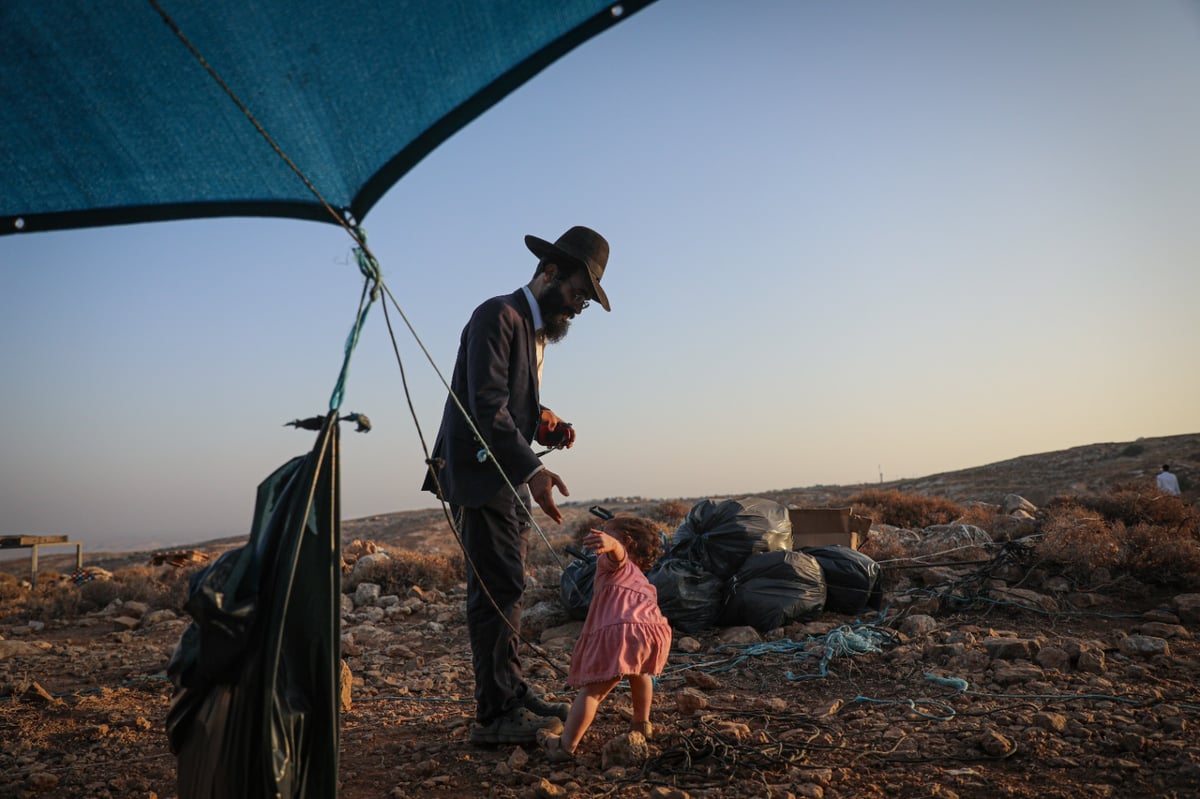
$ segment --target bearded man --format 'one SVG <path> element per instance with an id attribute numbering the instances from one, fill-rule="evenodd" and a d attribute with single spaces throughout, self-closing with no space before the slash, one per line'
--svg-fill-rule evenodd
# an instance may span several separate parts
<path id="1" fill-rule="evenodd" d="M 526 683 L 517 649 L 532 501 L 557 523 L 563 522 L 552 491 L 570 495 L 562 478 L 544 467 L 532 447 L 541 432 L 541 443 L 569 447 L 574 443 L 574 430 L 540 402 L 539 389 L 545 345 L 563 339 L 573 319 L 594 301 L 610 312 L 609 300 L 600 285 L 610 252 L 608 242 L 594 230 L 576 225 L 552 243 L 527 235 L 524 243 L 539 260 L 532 280 L 513 293 L 488 299 L 476 308 L 462 333 L 448 397 L 423 488 L 450 502 L 467 561 L 467 620 L 475 677 L 476 721 L 470 732 L 471 743 L 480 746 L 535 743 L 538 729 L 559 730 L 569 705 L 549 702 Z M 476 430 L 463 415 L 464 407 Z"/>

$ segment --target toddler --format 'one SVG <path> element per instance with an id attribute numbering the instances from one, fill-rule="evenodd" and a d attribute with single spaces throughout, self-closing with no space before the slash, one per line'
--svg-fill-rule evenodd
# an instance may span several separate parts
<path id="1" fill-rule="evenodd" d="M 560 736 L 541 729 L 537 737 L 552 761 L 568 760 L 592 722 L 600 704 L 624 676 L 629 681 L 633 708 L 632 729 L 650 738 L 652 731 L 649 716 L 653 694 L 652 677 L 661 673 L 668 659 L 672 637 L 671 628 L 657 606 L 657 591 L 642 573 L 655 563 L 662 551 L 661 535 L 654 523 L 635 517 L 618 517 L 607 521 L 601 530 L 593 529 L 583 540 L 584 547 L 597 554 L 593 594 L 586 619 L 571 659 L 567 683 L 581 690 L 572 704 Z"/>

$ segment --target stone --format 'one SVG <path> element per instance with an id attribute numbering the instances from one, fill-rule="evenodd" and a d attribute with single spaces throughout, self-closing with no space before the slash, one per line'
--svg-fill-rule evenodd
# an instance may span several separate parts
<path id="1" fill-rule="evenodd" d="M 1012 754 L 1016 749 L 1015 743 L 1011 740 L 995 730 L 987 730 L 976 739 L 976 745 L 988 755 L 997 758 L 1006 757 Z"/>
<path id="2" fill-rule="evenodd" d="M 675 693 L 676 704 L 677 710 L 681 715 L 690 716 L 708 707 L 708 697 L 701 691 L 695 688 L 686 687 Z"/>
<path id="3" fill-rule="evenodd" d="M 1156 655 L 1170 655 L 1169 645 L 1166 640 L 1158 637 L 1135 634 L 1127 636 L 1121 639 L 1119 646 L 1121 653 L 1130 656 L 1150 657 Z"/>
<path id="4" fill-rule="evenodd" d="M 983 641 L 984 649 L 993 660 L 1031 660 L 1038 647 L 1037 643 L 1030 639 L 989 637 Z"/>
<path id="5" fill-rule="evenodd" d="M 1004 496 L 1000 504 L 1001 513 L 1006 515 L 1011 514 L 1018 510 L 1024 511 L 1029 514 L 1036 514 L 1038 507 L 1031 502 L 1018 494 L 1011 493 Z"/>
<path id="6" fill-rule="evenodd" d="M 703 647 L 700 641 L 693 637 L 687 636 L 683 636 L 674 642 L 674 648 L 683 653 L 694 654 L 702 651 Z"/>
<path id="7" fill-rule="evenodd" d="M 602 767 L 606 770 L 615 766 L 628 767 L 640 766 L 649 756 L 649 746 L 644 736 L 640 732 L 632 731 L 620 735 L 606 742 L 602 750 L 601 757 Z"/>
<path id="8" fill-rule="evenodd" d="M 764 640 L 757 630 L 749 626 L 736 626 L 726 628 L 721 630 L 718 636 L 718 640 L 723 644 L 745 644 L 760 643 Z"/>
<path id="9" fill-rule="evenodd" d="M 1065 650 L 1059 647 L 1046 647 L 1039 650 L 1034 658 L 1034 662 L 1039 666 L 1045 669 L 1051 669 L 1056 671 L 1065 673 L 1070 671 L 1071 667 L 1071 657 Z"/>
<path id="10" fill-rule="evenodd" d="M 690 670 L 685 673 L 684 678 L 686 685 L 693 686 L 705 690 L 718 690 L 721 686 L 721 681 L 712 674 L 706 672 Z"/>
<path id="11" fill-rule="evenodd" d="M 1050 712 L 1041 712 L 1034 715 L 1033 720 L 1034 726 L 1061 735 L 1065 733 L 1068 726 L 1066 717 L 1061 714 Z"/>
<path id="12" fill-rule="evenodd" d="M 1181 594 L 1174 597 L 1171 601 L 1171 606 L 1182 623 L 1193 625 L 1200 624 L 1200 592 L 1190 594 Z"/>
<path id="13" fill-rule="evenodd" d="M 1140 633 L 1147 636 L 1156 637 L 1167 639 L 1175 638 L 1184 639 L 1191 639 L 1193 634 L 1183 625 L 1152 621 L 1144 624 L 1138 629 Z"/>
<path id="14" fill-rule="evenodd" d="M 906 617 L 900 624 L 900 632 L 910 637 L 915 637 L 925 635 L 930 633 L 937 629 L 938 625 L 937 620 L 930 616 L 921 614 L 916 614 Z"/>
<path id="15" fill-rule="evenodd" d="M 353 596 L 353 603 L 356 608 L 374 604 L 378 600 L 381 595 L 381 586 L 377 584 L 368 582 L 361 582 L 356 587 Z"/>

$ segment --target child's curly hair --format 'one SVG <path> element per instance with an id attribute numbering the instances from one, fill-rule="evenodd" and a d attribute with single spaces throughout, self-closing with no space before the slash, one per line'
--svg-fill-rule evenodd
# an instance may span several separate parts
<path id="1" fill-rule="evenodd" d="M 639 517 L 623 516 L 610 519 L 605 525 L 606 531 L 625 546 L 628 556 L 642 571 L 647 571 L 653 567 L 663 553 L 661 529 L 655 522 Z"/>

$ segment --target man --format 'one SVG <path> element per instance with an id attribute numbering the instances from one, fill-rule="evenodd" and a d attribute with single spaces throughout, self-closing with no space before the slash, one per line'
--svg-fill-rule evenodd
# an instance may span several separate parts
<path id="1" fill-rule="evenodd" d="M 1181 492 L 1177 478 L 1170 470 L 1169 464 L 1163 464 L 1161 472 L 1157 475 L 1156 480 L 1158 488 L 1165 494 L 1176 496 L 1180 496 Z"/>
<path id="2" fill-rule="evenodd" d="M 540 259 L 532 280 L 512 294 L 488 299 L 475 310 L 462 333 L 448 397 L 423 488 L 438 494 L 451 504 L 467 558 L 467 621 L 475 672 L 476 723 L 469 734 L 474 745 L 534 743 L 538 728 L 560 729 L 568 709 L 567 703 L 550 703 L 530 689 L 524 679 L 517 649 L 532 498 L 555 523 L 563 522 L 552 492 L 556 488 L 566 497 L 568 488 L 559 476 L 545 468 L 531 446 L 534 441 L 568 447 L 574 443 L 574 431 L 539 401 L 539 384 L 544 346 L 562 340 L 575 316 L 594 300 L 609 312 L 609 300 L 600 285 L 609 254 L 608 241 L 590 228 L 575 226 L 553 243 L 528 235 L 524 243 Z M 472 429 L 455 399 L 468 411 L 483 444 Z M 538 438 L 539 426 L 560 438 Z M 517 488 L 516 496 L 503 475 Z"/>

